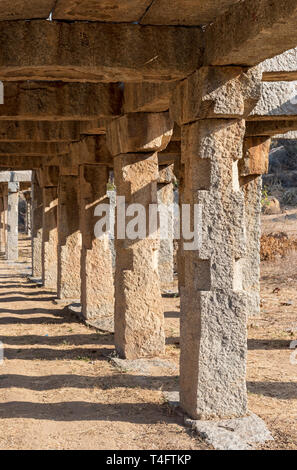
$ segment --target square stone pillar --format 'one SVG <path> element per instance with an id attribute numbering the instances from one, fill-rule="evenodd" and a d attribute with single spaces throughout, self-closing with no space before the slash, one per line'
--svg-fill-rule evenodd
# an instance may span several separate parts
<path id="1" fill-rule="evenodd" d="M 57 226 L 58 198 L 59 166 L 46 166 L 41 171 L 41 179 L 43 190 L 43 228 L 42 251 L 42 277 L 43 285 L 46 287 L 57 290 L 58 255 L 58 230 Z"/>
<path id="2" fill-rule="evenodd" d="M 248 304 L 248 317 L 260 315 L 260 252 L 261 230 L 261 210 L 262 188 L 262 179 L 260 175 L 268 172 L 269 160 L 269 154 L 271 142 L 271 138 L 260 136 L 256 137 L 249 137 L 244 139 L 243 156 L 239 163 L 240 183 L 244 194 L 245 204 L 245 225 L 247 245 L 247 251 L 243 266 L 243 288 L 249 297 Z"/>
<path id="3" fill-rule="evenodd" d="M 57 289 L 58 256 L 58 236 L 57 221 L 58 199 L 58 187 L 43 187 L 43 233 L 42 256 L 42 280 L 44 286 L 53 289 Z"/>
<path id="4" fill-rule="evenodd" d="M 107 185 L 109 173 L 108 167 L 104 165 L 80 165 L 80 223 L 82 238 L 81 267 L 81 295 L 82 313 L 85 319 L 104 320 L 110 317 L 113 322 L 114 310 L 114 287 L 112 267 L 112 259 L 109 240 L 108 232 L 97 239 L 95 235 L 95 228 L 98 218 L 95 214 L 95 209 L 101 204 L 105 204 L 109 205 L 109 200 L 107 197 Z M 104 216 L 105 212 L 100 215 Z"/>
<path id="5" fill-rule="evenodd" d="M 26 190 L 28 191 L 24 191 L 24 195 L 26 200 L 27 208 L 26 208 L 25 233 L 30 236 L 31 236 L 31 229 L 32 225 L 31 221 L 32 211 L 31 202 L 32 204 L 31 195 L 31 190 Z"/>
<path id="6" fill-rule="evenodd" d="M 42 233 L 43 211 L 43 191 L 40 182 L 39 176 L 37 171 L 34 171 L 32 175 L 32 228 L 31 232 L 32 244 L 32 276 L 38 279 L 42 279 Z"/>
<path id="7" fill-rule="evenodd" d="M 5 203 L 7 196 L 4 187 L 6 186 L 7 188 L 7 184 L 3 184 L 1 185 L 0 204 L 0 249 L 1 253 L 6 253 L 6 210 Z"/>
<path id="8" fill-rule="evenodd" d="M 17 261 L 18 257 L 18 214 L 19 192 L 19 183 L 8 183 L 8 199 L 7 222 L 7 237 L 6 256 L 8 261 Z"/>
<path id="9" fill-rule="evenodd" d="M 166 147 L 172 135 L 173 125 L 167 113 L 153 114 L 138 113 L 126 115 L 121 118 L 111 121 L 107 134 L 107 141 L 110 151 L 114 156 L 114 171 L 117 196 L 115 244 L 116 248 L 115 298 L 115 342 L 117 351 L 120 356 L 132 359 L 163 354 L 165 349 L 164 318 L 158 269 L 158 259 L 159 241 L 157 225 L 151 231 L 156 237 L 151 236 L 148 226 L 150 205 L 157 207 L 158 153 Z M 131 239 L 127 232 L 133 216 L 132 212 L 143 217 L 137 226 L 142 233 Z M 130 217 L 126 217 L 126 210 L 131 210 Z M 131 203 L 139 205 L 131 207 Z"/>
<path id="10" fill-rule="evenodd" d="M 181 284 L 180 393 L 181 406 L 193 419 L 227 418 L 246 415 L 247 409 L 246 374 L 247 332 L 246 334 L 248 296 L 243 287 L 243 269 L 247 246 L 245 228 L 245 207 L 244 194 L 240 186 L 238 162 L 242 157 L 245 131 L 245 118 L 258 101 L 261 77 L 252 71 L 247 71 L 238 67 L 204 67 L 178 86 L 171 104 L 171 113 L 182 128 L 182 149 L 181 156 L 184 173 L 182 201 L 190 210 L 191 220 L 187 221 L 186 213 L 182 212 L 182 219 L 197 236 L 198 243 L 191 247 L 185 235 L 183 242 L 184 278 Z M 195 219 L 195 208 L 202 208 L 202 218 Z"/>
<path id="11" fill-rule="evenodd" d="M 158 205 L 161 212 L 160 220 L 165 219 L 167 227 L 163 234 L 162 225 L 160 228 L 160 243 L 158 263 L 159 274 L 161 283 L 165 285 L 173 282 L 174 260 L 173 261 L 174 217 L 174 205 L 173 180 L 175 180 L 173 172 L 173 165 L 171 165 L 159 168 L 159 176 L 157 188 L 158 192 Z"/>
<path id="12" fill-rule="evenodd" d="M 58 284 L 58 298 L 71 301 L 80 299 L 80 284 L 81 286 L 80 273 L 81 243 L 81 236 L 79 228 L 78 178 L 78 168 L 77 174 L 65 175 L 60 173 L 58 189 Z"/>

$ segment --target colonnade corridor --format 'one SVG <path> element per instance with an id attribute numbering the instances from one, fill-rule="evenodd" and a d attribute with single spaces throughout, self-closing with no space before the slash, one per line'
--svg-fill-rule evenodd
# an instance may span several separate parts
<path id="1" fill-rule="evenodd" d="M 179 328 L 179 298 L 169 293 L 163 295 L 166 330 L 166 355 L 152 361 L 151 367 L 147 367 L 147 362 L 136 361 L 134 371 L 121 368 L 112 361 L 115 355 L 113 335 L 101 333 L 79 322 L 73 314 L 54 302 L 56 295 L 54 291 L 38 286 L 28 279 L 31 269 L 31 250 L 28 236 L 20 234 L 18 262 L 0 261 L 0 336 L 4 346 L 4 360 L 0 372 L 0 413 L 1 427 L 6 430 L 0 434 L 0 449 L 203 449 L 212 448 L 183 425 L 183 417 L 169 407 L 163 392 L 178 390 Z M 294 379 L 294 366 L 289 364 L 286 339 L 280 340 L 280 331 L 290 319 L 290 313 L 277 320 L 275 311 L 271 310 L 271 314 L 264 313 L 264 318 L 253 319 L 249 324 L 248 387 L 249 409 L 260 416 L 274 432 L 275 441 L 267 442 L 262 448 L 293 448 L 297 437 L 294 421 L 296 414 L 296 391 Z M 265 267 L 262 278 L 262 296 L 267 299 L 265 305 L 271 301 L 271 291 L 277 286 L 291 289 L 289 295 L 297 302 L 296 289 L 285 275 Z"/>
<path id="2" fill-rule="evenodd" d="M 4 346 L 4 362 L 0 369 L 0 412 L 1 428 L 6 430 L 0 434 L 0 449 L 146 449 L 194 449 L 207 448 L 206 444 L 193 437 L 183 425 L 183 421 L 172 413 L 164 401 L 162 390 L 176 390 L 178 379 L 176 371 L 157 365 L 148 374 L 147 370 L 130 372 L 115 367 L 109 359 L 114 355 L 113 335 L 100 333 L 77 321 L 75 317 L 53 301 L 56 297 L 55 292 L 35 285 L 26 278 L 30 273 L 30 239 L 20 234 L 18 262 L 10 263 L 0 259 L 0 336 Z M 177 312 L 167 313 L 170 333 L 173 329 L 178 316 Z M 174 344 L 168 344 L 167 360 L 171 360 L 179 353 Z"/>

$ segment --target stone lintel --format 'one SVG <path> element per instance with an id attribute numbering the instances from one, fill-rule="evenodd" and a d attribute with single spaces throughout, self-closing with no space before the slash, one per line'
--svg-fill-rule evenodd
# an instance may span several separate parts
<path id="1" fill-rule="evenodd" d="M 117 83 L 66 83 L 59 81 L 50 82 L 30 81 L 22 81 L 18 82 L 4 82 L 4 103 L 0 108 L 0 120 L 32 121 L 37 120 L 52 121 L 99 120 L 100 118 L 117 116 L 121 114 L 122 100 L 122 91 Z"/>
<path id="2" fill-rule="evenodd" d="M 165 81 L 179 80 L 195 70 L 202 63 L 203 43 L 203 33 L 201 28 L 174 27 L 168 26 L 158 27 L 135 24 L 115 24 L 83 22 L 18 21 L 10 22 L 2 21 L 0 25 L 0 40 L 3 53 L 0 59 L 0 80 L 7 81 L 30 80 L 42 80 L 51 81 L 56 80 L 88 82 Z"/>
<path id="3" fill-rule="evenodd" d="M 110 122 L 107 129 L 107 145 L 112 155 L 116 155 L 134 152 L 148 152 L 161 151 L 165 149 L 170 141 L 173 133 L 173 121 L 170 119 L 168 111 L 163 113 L 130 113 L 123 116 Z"/>
<path id="4" fill-rule="evenodd" d="M 263 121 L 250 121 L 246 123 L 246 136 L 276 136 L 280 134 L 292 133 L 293 135 L 297 130 L 297 118 L 295 121 L 291 120 Z M 296 138 L 295 136 L 292 138 Z"/>
<path id="5" fill-rule="evenodd" d="M 158 83 L 140 82 L 142 83 L 126 83 L 124 89 L 124 113 L 141 112 L 163 112 L 169 109 L 170 102 L 172 93 L 177 83 L 178 82 Z"/>
<path id="6" fill-rule="evenodd" d="M 60 143 L 58 144 L 54 143 L 34 142 L 22 142 L 15 143 L 11 142 L 7 143 L 0 142 L 0 156 L 5 156 L 9 159 L 9 155 L 14 156 L 23 156 L 27 157 L 32 156 L 51 156 L 60 155 L 68 153 L 69 149 L 68 144 L 64 143 Z"/>
<path id="7" fill-rule="evenodd" d="M 237 3 L 229 8 L 225 14 L 217 18 L 212 24 L 207 27 L 205 35 L 206 46 L 205 55 L 205 64 L 222 66 L 231 64 L 249 66 L 253 66 L 263 61 L 268 58 L 272 57 L 296 46 L 297 40 L 296 20 L 297 18 L 297 5 L 295 0 L 250 0 Z"/>

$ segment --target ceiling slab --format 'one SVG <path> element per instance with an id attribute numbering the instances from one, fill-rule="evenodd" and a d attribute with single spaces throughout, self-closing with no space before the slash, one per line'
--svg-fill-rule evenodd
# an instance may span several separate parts
<path id="1" fill-rule="evenodd" d="M 140 24 L 163 25 L 203 25 L 212 22 L 217 17 L 226 12 L 227 9 L 232 5 L 242 0 L 155 0 L 142 19 Z"/>
<path id="2" fill-rule="evenodd" d="M 144 14 L 151 3 L 152 0 L 58 0 L 58 1 L 53 14 L 53 19 L 72 20 L 83 20 L 109 22 L 137 22 Z"/>
<path id="3" fill-rule="evenodd" d="M 55 4 L 55 0 L 0 0 L 0 20 L 35 19 L 44 19 L 48 18 Z"/>

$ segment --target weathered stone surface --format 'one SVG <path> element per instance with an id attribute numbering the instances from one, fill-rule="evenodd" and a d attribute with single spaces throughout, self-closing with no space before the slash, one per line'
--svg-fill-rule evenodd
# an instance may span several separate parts
<path id="1" fill-rule="evenodd" d="M 10 155 L 17 156 L 35 156 L 60 155 L 68 153 L 69 149 L 67 144 L 59 143 L 61 144 L 51 143 L 28 142 L 18 143 L 12 143 L 14 142 L 6 143 L 0 142 L 0 156 L 6 156 Z"/>
<path id="2" fill-rule="evenodd" d="M 57 218 L 58 198 L 57 187 L 43 187 L 43 228 L 42 251 L 42 277 L 43 285 L 48 288 L 57 289 L 58 258 L 58 241 Z"/>
<path id="3" fill-rule="evenodd" d="M 173 82 L 163 83 L 156 83 L 143 82 L 139 83 L 126 83 L 124 89 L 124 109 L 125 113 L 136 112 L 159 112 L 168 111 L 172 93 L 177 83 Z"/>
<path id="4" fill-rule="evenodd" d="M 216 450 L 251 450 L 256 444 L 263 444 L 267 441 L 274 440 L 264 421 L 256 415 L 252 413 L 244 417 L 232 419 L 228 419 L 219 421 L 205 421 L 185 419 L 186 424 L 192 428 L 201 438 L 205 439 L 207 443 L 211 444 Z"/>
<path id="5" fill-rule="evenodd" d="M 233 64 L 253 66 L 261 62 L 270 57 L 272 57 L 296 46 L 297 34 L 296 28 L 297 8 L 296 0 L 251 0 L 240 2 L 230 7 L 226 13 L 215 20 L 213 24 L 209 25 L 206 31 L 206 40 L 205 63 L 209 65 L 224 65 Z"/>
<path id="6" fill-rule="evenodd" d="M 267 120 L 272 119 L 292 119 L 296 120 L 297 114 L 297 81 L 290 82 L 285 81 L 281 82 L 263 82 L 261 85 L 261 98 L 248 118 L 256 120 L 263 119 Z"/>
<path id="7" fill-rule="evenodd" d="M 152 0 L 100 0 L 100 2 L 92 0 L 58 0 L 54 11 L 53 18 L 55 19 L 99 21 L 110 22 L 130 23 L 138 21 L 143 15 L 150 4 Z"/>
<path id="8" fill-rule="evenodd" d="M 287 51 L 270 59 L 268 59 L 261 64 L 263 72 L 263 81 L 282 81 L 286 80 L 290 81 L 293 80 L 297 80 L 297 48 L 294 48 Z"/>
<path id="9" fill-rule="evenodd" d="M 59 175 L 59 166 L 45 166 L 41 169 L 43 170 L 40 172 L 40 184 L 42 188 L 53 187 L 58 187 Z"/>
<path id="10" fill-rule="evenodd" d="M 245 381 L 247 298 L 242 286 L 242 259 L 245 255 L 246 245 L 244 219 L 244 196 L 239 186 L 238 167 L 238 159 L 241 158 L 245 127 L 244 121 L 214 119 L 198 121 L 182 128 L 182 162 L 185 166 L 184 180 L 182 200 L 184 204 L 202 204 L 201 245 L 190 250 L 184 245 L 184 281 L 181 286 L 181 374 L 180 379 L 182 408 L 193 418 L 206 419 L 217 417 L 243 416 L 246 412 L 247 402 Z"/>
<path id="11" fill-rule="evenodd" d="M 80 141 L 80 134 L 86 131 L 93 126 L 96 125 L 96 122 L 90 121 L 41 121 L 2 121 L 0 123 L 0 142 L 26 142 L 30 141 L 43 142 L 59 142 Z"/>
<path id="12" fill-rule="evenodd" d="M 277 135 L 285 133 L 287 134 L 287 137 L 281 137 L 284 138 L 290 138 L 291 134 L 293 139 L 297 139 L 297 133 L 294 131 L 297 131 L 297 121 L 287 120 L 269 121 L 265 121 L 250 121 L 246 123 L 246 136 L 275 136 L 277 139 Z"/>
<path id="13" fill-rule="evenodd" d="M 34 170 L 32 178 L 32 276 L 41 280 L 42 276 L 42 233 L 43 211 L 43 192 L 41 187 L 39 183 L 38 173 Z"/>
<path id="14" fill-rule="evenodd" d="M 127 114 L 117 119 L 112 120 L 107 127 L 107 145 L 112 155 L 118 155 L 123 153 L 138 152 L 145 152 L 160 151 L 166 148 L 171 138 L 173 131 L 173 122 L 170 118 L 169 113 L 133 113 Z"/>
<path id="15" fill-rule="evenodd" d="M 240 67 L 203 67 L 183 81 L 175 88 L 170 106 L 170 113 L 172 118 L 180 125 L 199 119 L 214 118 L 243 117 L 248 116 L 255 106 L 260 96 L 261 84 L 261 73 L 258 68 L 247 70 Z"/>
<path id="16" fill-rule="evenodd" d="M 4 104 L 0 106 L 0 119 L 19 120 L 44 120 L 48 121 L 69 120 L 92 120 L 107 117 L 117 116 L 121 114 L 122 99 L 122 93 L 118 84 L 88 83 L 39 82 L 27 81 L 18 83 L 6 82 L 4 85 Z"/>
<path id="17" fill-rule="evenodd" d="M 243 261 L 242 268 L 242 286 L 248 297 L 247 308 L 247 314 L 249 317 L 254 316 L 258 316 L 260 313 L 260 248 L 261 226 L 261 222 L 260 218 L 261 212 L 262 186 L 262 177 L 255 177 L 252 179 L 248 178 L 244 178 L 241 180 L 242 188 L 244 194 L 245 206 L 245 218 L 244 216 L 246 235 L 246 254 Z"/>
<path id="18" fill-rule="evenodd" d="M 82 236 L 81 271 L 81 294 L 82 314 L 85 319 L 101 319 L 114 316 L 114 292 L 111 251 L 110 250 L 108 233 L 104 234 L 101 238 L 96 238 L 95 233 L 95 227 L 97 219 L 94 213 L 96 207 L 100 204 L 109 204 L 106 195 L 109 172 L 107 167 L 103 165 L 80 165 L 80 228 Z"/>
<path id="19" fill-rule="evenodd" d="M 102 165 L 110 167 L 113 167 L 113 157 L 110 152 L 107 146 L 106 135 L 97 135 L 99 136 L 86 137 L 78 144 L 72 144 L 70 148 L 74 159 L 76 155 L 78 164 L 89 164 Z"/>
<path id="20" fill-rule="evenodd" d="M 81 283 L 80 278 L 81 239 L 81 235 L 79 229 L 79 218 L 78 189 L 78 177 L 70 175 L 60 175 L 58 190 L 58 298 L 63 300 L 68 299 L 79 299 Z"/>
<path id="21" fill-rule="evenodd" d="M 19 187 L 19 183 L 8 183 L 8 198 L 7 221 L 7 235 L 6 256 L 7 260 L 12 261 L 16 261 L 18 258 L 18 215 Z"/>
<path id="22" fill-rule="evenodd" d="M 27 170 L 38 169 L 45 165 L 59 165 L 60 158 L 56 156 L 55 157 L 39 156 L 17 156 L 7 155 L 5 156 L 0 156 L 0 167 L 9 169 L 13 171 L 17 170 L 21 170 L 23 171 Z"/>
<path id="23" fill-rule="evenodd" d="M 36 18 L 39 19 L 43 18 L 47 19 L 55 4 L 55 0 L 15 0 L 12 2 L 9 0 L 0 0 L 0 20 L 32 19 Z"/>
<path id="24" fill-rule="evenodd" d="M 1 253 L 6 253 L 7 247 L 6 249 L 7 241 L 7 226 L 6 222 L 7 218 L 7 197 L 5 193 L 4 195 L 4 189 L 2 184 L 0 187 L 0 249 Z"/>
<path id="25" fill-rule="evenodd" d="M 44 80 L 49 81 L 54 80 L 100 82 L 143 81 L 167 81 L 180 79 L 197 69 L 202 62 L 202 48 L 203 34 L 200 28 L 167 27 L 141 26 L 137 24 L 115 24 L 78 22 L 70 23 L 64 22 L 34 21 L 30 22 L 18 21 L 8 23 L 4 21 L 0 23 L 0 40 L 2 51 L 0 59 L 0 80 Z"/>
<path id="26" fill-rule="evenodd" d="M 278 134 L 273 137 L 277 140 L 279 139 L 292 140 L 297 140 L 297 131 L 289 131 L 291 132 L 287 132 L 284 134 Z M 297 124 L 297 122 L 295 123 Z M 295 126 L 297 127 L 297 125 Z"/>
<path id="27" fill-rule="evenodd" d="M 19 171 L 13 172 L 5 171 L 1 171 L 0 174 L 0 183 L 7 182 L 31 182 L 32 178 L 32 172 L 30 171 Z"/>
<path id="28" fill-rule="evenodd" d="M 115 240 L 116 248 L 115 299 L 115 342 L 118 353 L 129 360 L 147 356 L 154 356 L 164 353 L 165 344 L 164 325 L 164 318 L 160 288 L 160 281 L 158 271 L 158 259 L 159 239 L 146 237 L 132 240 L 127 238 Z M 132 203 L 138 203 L 143 205 L 148 215 L 149 204 L 157 204 L 158 153 L 147 154 L 132 154 L 120 155 L 115 158 L 114 173 L 118 196 L 125 196 L 127 204 Z M 124 208 L 117 204 L 117 217 Z"/>
<path id="29" fill-rule="evenodd" d="M 142 24 L 173 25 L 204 25 L 215 20 L 216 17 L 221 15 L 232 5 L 238 2 L 240 0 L 160 0 L 154 1 L 141 21 Z"/>
<path id="30" fill-rule="evenodd" d="M 262 137 L 249 137 L 245 138 L 244 142 L 243 153 L 243 158 L 239 162 L 239 172 L 241 176 L 256 175 L 260 175 L 268 172 L 269 158 L 269 154 L 271 142 L 270 138 L 260 136 Z"/>

